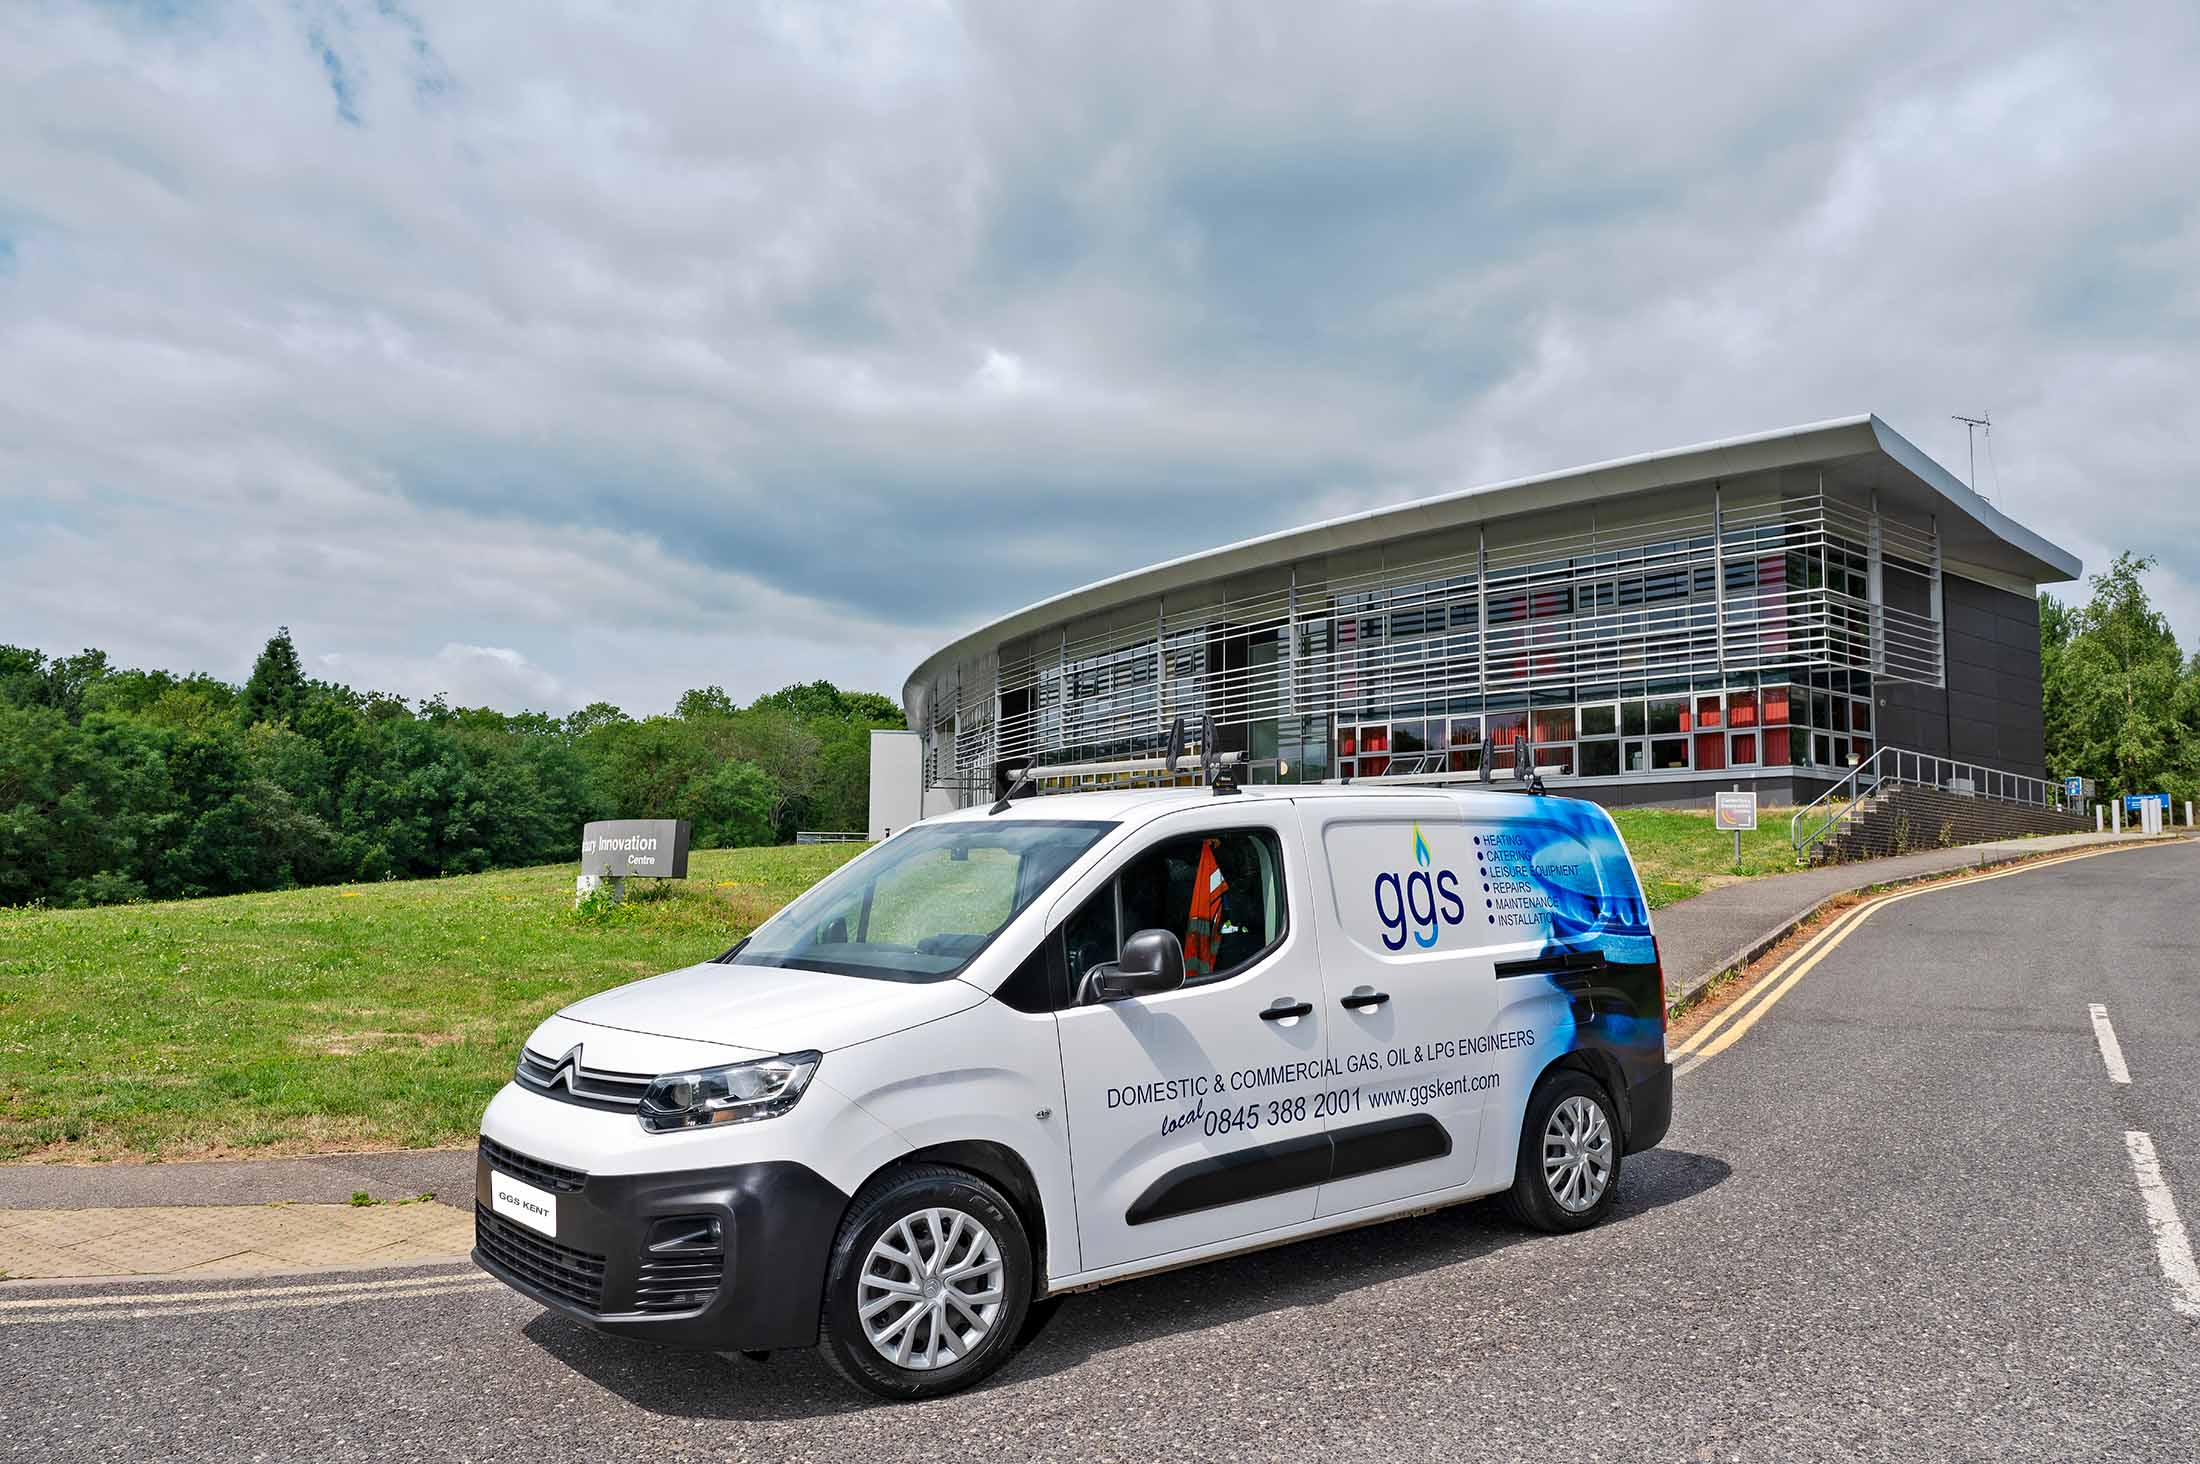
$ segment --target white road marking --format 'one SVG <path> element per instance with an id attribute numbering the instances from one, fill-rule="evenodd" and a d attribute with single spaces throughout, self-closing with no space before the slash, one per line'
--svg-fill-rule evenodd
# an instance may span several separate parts
<path id="1" fill-rule="evenodd" d="M 2090 1016 L 2105 1067 L 2112 1084 L 2129 1085 L 2131 1080 L 2121 1049 L 2104 1005 L 2096 1003 L 2089 1006 Z"/>
<path id="2" fill-rule="evenodd" d="M 108 1292 L 91 1295 L 0 1300 L 0 1310 L 70 1307 L 114 1306 L 136 1303 L 181 1302 L 321 1293 L 344 1291 L 398 1290 L 444 1284 L 457 1279 L 482 1279 L 470 1274 L 471 1269 L 458 1275 L 442 1275 L 174 1292 Z M 33 1278 L 24 1278 L 27 1284 L 38 1284 Z M 114 1278 L 118 1281 L 152 1278 Z"/>
<path id="3" fill-rule="evenodd" d="M 140 1305 L 124 1310 L 90 1308 L 58 1298 L 51 1303 L 63 1308 L 45 1312 L 0 1317 L 0 1327 L 80 1321 L 111 1322 L 118 1318 L 138 1319 L 344 1304 L 367 1301 L 408 1299 L 414 1297 L 502 1288 L 501 1283 L 487 1277 L 448 1280 L 441 1285 L 427 1285 L 396 1292 L 351 1291 L 311 1296 L 290 1295 L 232 1302 L 179 1305 Z"/>
<path id="4" fill-rule="evenodd" d="M 2187 1317 L 2200 1318 L 2200 1275 L 2184 1225 L 2178 1215 L 2150 1135 L 2128 1130 L 2124 1136 L 2147 1213 L 2148 1225 L 2153 1234 L 2158 1260 L 2171 1291 L 2173 1308 Z"/>

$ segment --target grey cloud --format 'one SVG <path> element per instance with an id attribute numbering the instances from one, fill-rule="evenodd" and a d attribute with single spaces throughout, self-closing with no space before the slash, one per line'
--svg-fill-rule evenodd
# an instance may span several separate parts
<path id="1" fill-rule="evenodd" d="M 1720 4 L 1654 18 L 1631 7 L 1177 5 L 1128 25 L 1118 5 L 506 8 L 268 3 L 155 15 L 53 4 L 0 16 L 0 494 L 12 501 L 0 570 L 22 587 L 5 636 L 236 673 L 273 622 L 313 627 L 313 646 L 414 687 L 465 674 L 491 699 L 628 697 L 648 708 L 703 680 L 752 696 L 787 675 L 836 674 L 888 689 L 929 645 L 985 615 L 1139 562 L 1348 508 L 1707 437 L 1872 409 L 1961 470 L 1960 410 L 1993 409 L 2000 490 L 2018 515 L 2094 560 L 2129 542 L 2159 548 L 2186 636 L 2200 635 L 2200 555 L 2189 407 L 2200 381 L 2200 224 L 2188 178 L 2200 145 L 2200 22 L 2188 7 L 1839 7 L 1807 15 Z M 675 586 L 670 599 L 592 589 L 640 576 Z M 107 595 L 67 594 L 63 573 L 93 575 Z"/>

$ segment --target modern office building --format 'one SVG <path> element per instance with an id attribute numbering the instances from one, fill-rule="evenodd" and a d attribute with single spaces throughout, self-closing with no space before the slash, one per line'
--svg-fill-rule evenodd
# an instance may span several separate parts
<path id="1" fill-rule="evenodd" d="M 1938 754 L 2010 773 L 2044 776 L 2036 588 L 2077 578 L 2080 561 L 2001 512 L 1872 415 L 1652 454 L 1415 501 L 1177 558 L 1052 597 L 979 628 L 928 657 L 903 688 L 911 728 L 922 734 L 929 809 L 995 797 L 1026 766 L 1051 789 L 1156 780 L 1171 723 L 1184 717 L 1195 747 L 1208 718 L 1245 782 L 1478 779 L 1485 753 L 1501 781 L 1532 765 L 1551 788 L 1612 804 L 1707 803 L 1713 790 L 1752 785 L 1769 804 L 1806 800 L 1883 744 Z"/>

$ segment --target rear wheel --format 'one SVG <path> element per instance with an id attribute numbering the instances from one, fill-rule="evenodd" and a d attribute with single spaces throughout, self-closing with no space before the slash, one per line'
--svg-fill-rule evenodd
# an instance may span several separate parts
<path id="1" fill-rule="evenodd" d="M 1523 1122 L 1515 1181 L 1508 1198 L 1511 1211 L 1523 1222 L 1545 1231 L 1564 1232 L 1586 1229 L 1604 1219 L 1616 1201 L 1621 1169 L 1618 1114 L 1608 1091 L 1587 1073 L 1561 1068 L 1540 1084 L 1531 1096 Z"/>
<path id="2" fill-rule="evenodd" d="M 969 1386 L 996 1370 L 1015 1351 L 1032 1295 L 1032 1258 L 1024 1226 L 1004 1196 L 986 1181 L 960 1170 L 926 1165 L 896 1171 L 871 1184 L 852 1204 L 833 1247 L 819 1346 L 828 1364 L 850 1382 L 889 1399 L 936 1397 Z"/>

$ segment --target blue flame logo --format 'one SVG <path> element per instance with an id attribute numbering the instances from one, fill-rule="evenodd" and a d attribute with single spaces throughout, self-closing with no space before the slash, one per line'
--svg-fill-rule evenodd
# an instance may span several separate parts
<path id="1" fill-rule="evenodd" d="M 1416 821 L 1412 824 L 1414 856 L 1416 863 L 1424 869 L 1431 865 L 1431 851 Z"/>

